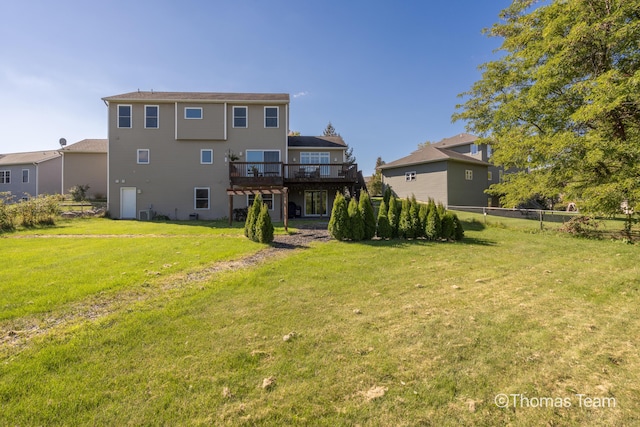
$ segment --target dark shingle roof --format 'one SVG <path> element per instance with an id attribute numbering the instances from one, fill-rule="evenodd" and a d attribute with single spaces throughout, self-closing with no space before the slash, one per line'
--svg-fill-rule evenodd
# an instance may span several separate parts
<path id="1" fill-rule="evenodd" d="M 289 102 L 290 99 L 289 94 L 253 93 L 223 93 L 201 92 L 166 92 L 144 91 L 138 91 L 106 97 L 102 100 L 109 101 L 166 101 L 205 102 L 209 101 L 224 102 Z"/>
<path id="2" fill-rule="evenodd" d="M 288 136 L 288 146 L 293 148 L 297 147 L 318 148 L 346 148 L 346 144 L 341 136 Z"/>
<path id="3" fill-rule="evenodd" d="M 107 153 L 108 139 L 85 139 L 78 142 L 65 147 L 59 151 L 68 152 L 95 153 Z"/>
<path id="4" fill-rule="evenodd" d="M 467 133 L 463 133 L 452 137 L 446 138 L 436 143 L 432 144 L 433 146 L 443 148 L 453 147 L 472 143 L 479 138 L 475 136 Z"/>
<path id="5" fill-rule="evenodd" d="M 437 147 L 433 144 L 424 147 L 414 152 L 407 156 L 381 166 L 380 169 L 388 169 L 411 165 L 437 162 L 442 161 L 454 161 L 489 166 L 491 164 L 457 152 L 443 148 Z"/>

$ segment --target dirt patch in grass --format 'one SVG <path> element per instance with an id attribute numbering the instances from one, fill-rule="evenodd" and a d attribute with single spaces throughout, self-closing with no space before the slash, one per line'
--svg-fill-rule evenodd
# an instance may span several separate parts
<path id="1" fill-rule="evenodd" d="M 168 276 L 152 283 L 146 283 L 115 293 L 102 293 L 80 302 L 65 307 L 63 311 L 11 320 L 0 324 L 0 356 L 16 353 L 26 346 L 33 337 L 46 335 L 54 330 L 64 328 L 90 320 L 95 320 L 126 308 L 131 305 L 159 297 L 158 289 L 164 293 L 194 285 L 207 281 L 217 274 L 251 268 L 271 259 L 287 256 L 295 250 L 308 248 L 312 242 L 325 242 L 330 240 L 326 227 L 321 225 L 308 225 L 291 234 L 279 235 L 274 236 L 274 242 L 268 247 L 248 256 L 229 261 L 217 262 L 205 268 L 185 274 Z M 114 235 L 108 237 L 140 237 L 136 235 Z M 62 237 L 57 235 L 54 236 L 29 236 L 32 237 Z M 68 237 L 80 238 L 86 236 L 70 235 Z M 92 234 L 85 237 L 98 237 Z"/>

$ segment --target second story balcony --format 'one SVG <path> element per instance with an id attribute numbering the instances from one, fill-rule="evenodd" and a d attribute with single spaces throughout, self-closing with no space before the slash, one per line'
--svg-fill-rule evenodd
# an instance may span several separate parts
<path id="1" fill-rule="evenodd" d="M 281 186 L 294 183 L 340 183 L 351 184 L 357 181 L 357 164 L 340 163 L 336 164 L 288 164 L 277 162 L 229 162 L 229 175 L 231 185 L 250 187 L 257 186 Z"/>

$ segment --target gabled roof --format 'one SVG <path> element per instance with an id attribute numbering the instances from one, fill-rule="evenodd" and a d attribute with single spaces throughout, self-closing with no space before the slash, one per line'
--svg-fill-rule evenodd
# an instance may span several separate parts
<path id="1" fill-rule="evenodd" d="M 108 139 L 85 139 L 78 142 L 65 147 L 59 151 L 65 152 L 88 153 L 107 153 Z"/>
<path id="2" fill-rule="evenodd" d="M 316 148 L 346 148 L 346 144 L 341 136 L 288 136 L 288 147 L 295 148 L 295 147 Z"/>
<path id="3" fill-rule="evenodd" d="M 61 156 L 59 152 L 51 150 L 49 151 L 29 152 L 5 154 L 0 156 L 0 165 L 7 166 L 11 165 L 32 164 L 38 164 Z"/>
<path id="4" fill-rule="evenodd" d="M 489 166 L 489 163 L 474 158 L 445 148 L 436 147 L 436 145 L 432 144 L 419 149 L 407 156 L 402 158 L 380 166 L 380 169 L 388 169 L 412 165 L 438 162 L 443 161 L 452 161 Z"/>
<path id="5" fill-rule="evenodd" d="M 144 91 L 137 91 L 128 93 L 101 98 L 105 101 L 117 101 L 124 102 L 128 101 L 132 102 L 139 101 L 164 101 L 175 102 L 177 101 L 188 102 L 287 102 L 288 103 L 290 99 L 289 94 L 251 93 L 223 93 L 201 92 L 166 92 Z"/>
<path id="6" fill-rule="evenodd" d="M 454 147 L 462 145 L 471 144 L 479 138 L 475 136 L 470 134 L 465 133 L 461 133 L 461 134 L 451 137 L 443 139 L 437 143 L 431 144 L 436 147 L 443 148 Z"/>

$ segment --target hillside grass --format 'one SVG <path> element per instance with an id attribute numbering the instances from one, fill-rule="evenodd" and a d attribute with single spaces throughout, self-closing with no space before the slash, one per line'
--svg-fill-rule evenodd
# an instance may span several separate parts
<path id="1" fill-rule="evenodd" d="M 5 425 L 517 425 L 634 425 L 640 423 L 640 365 L 636 337 L 640 336 L 640 261 L 638 246 L 514 230 L 468 221 L 465 241 L 453 244 L 418 241 L 333 242 L 318 244 L 256 267 L 212 275 L 209 280 L 127 305 L 122 310 L 33 339 L 26 347 L 5 353 L 0 364 L 0 397 Z M 565 407 L 540 407 L 520 399 L 502 409 L 494 403 L 499 393 L 527 398 L 560 398 Z M 601 409 L 584 406 L 593 399 L 609 404 Z M 272 386 L 262 387 L 265 378 L 271 378 Z M 77 252 L 81 252 L 85 242 L 78 240 Z"/>

